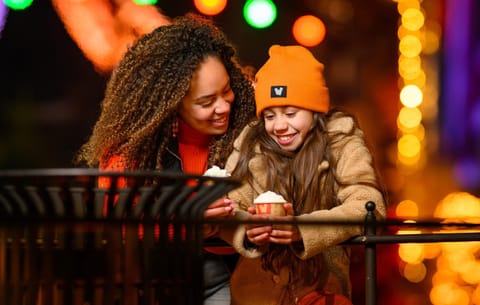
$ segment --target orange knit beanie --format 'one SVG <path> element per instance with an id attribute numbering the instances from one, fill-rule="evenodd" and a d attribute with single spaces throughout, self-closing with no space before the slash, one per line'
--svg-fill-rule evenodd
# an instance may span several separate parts
<path id="1" fill-rule="evenodd" d="M 328 112 L 329 108 L 329 93 L 323 75 L 324 65 L 317 61 L 310 51 L 301 46 L 288 46 L 272 45 L 269 50 L 270 57 L 267 61 L 259 70 L 256 75 L 255 93 L 257 117 L 261 115 L 263 110 L 270 107 L 279 106 L 293 106 L 319 112 Z"/>

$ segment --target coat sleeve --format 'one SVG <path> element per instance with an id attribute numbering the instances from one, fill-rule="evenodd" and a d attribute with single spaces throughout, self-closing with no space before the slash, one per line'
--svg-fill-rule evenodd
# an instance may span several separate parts
<path id="1" fill-rule="evenodd" d="M 385 202 L 381 191 L 373 186 L 362 184 L 351 184 L 344 186 L 339 186 L 337 196 L 341 204 L 329 210 L 320 210 L 307 214 L 296 216 L 297 220 L 302 221 L 336 222 L 343 221 L 363 222 L 367 213 L 365 205 L 368 201 L 373 201 L 376 205 L 376 214 L 379 219 L 383 219 L 386 214 Z M 352 135 L 346 137 L 332 148 L 337 160 L 336 172 L 340 179 L 357 179 L 361 181 L 370 181 L 376 185 L 376 177 L 371 154 L 366 145 L 361 130 L 357 128 Z M 363 225 L 319 225 L 299 224 L 298 228 L 303 238 L 303 247 L 292 247 L 298 257 L 306 259 L 316 255 L 328 247 L 338 244 L 354 236 L 363 234 Z M 350 118 L 343 118 L 342 127 L 348 126 L 355 128 Z"/>

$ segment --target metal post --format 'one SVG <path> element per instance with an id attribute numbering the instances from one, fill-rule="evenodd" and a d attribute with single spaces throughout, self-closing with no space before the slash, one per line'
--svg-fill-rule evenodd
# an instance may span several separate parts
<path id="1" fill-rule="evenodd" d="M 375 203 L 370 201 L 366 203 L 367 214 L 365 220 L 365 234 L 367 238 L 367 242 L 365 244 L 365 267 L 366 271 L 365 286 L 365 305 L 377 305 L 376 284 L 376 243 L 372 243 L 368 242 L 368 237 L 371 236 L 376 235 L 376 221 L 374 213 L 375 207 Z"/>

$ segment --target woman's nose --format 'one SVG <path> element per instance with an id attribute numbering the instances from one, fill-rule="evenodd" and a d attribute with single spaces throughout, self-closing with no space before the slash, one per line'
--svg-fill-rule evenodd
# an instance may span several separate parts
<path id="1" fill-rule="evenodd" d="M 219 98 L 217 101 L 217 105 L 215 107 L 215 113 L 220 114 L 227 112 L 229 112 L 231 107 L 231 104 L 223 98 Z"/>

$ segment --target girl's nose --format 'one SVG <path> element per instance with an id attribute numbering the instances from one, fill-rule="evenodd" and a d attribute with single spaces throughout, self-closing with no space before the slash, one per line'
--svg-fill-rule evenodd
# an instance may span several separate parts
<path id="1" fill-rule="evenodd" d="M 286 131 L 284 130 L 288 129 L 288 125 L 286 121 L 287 120 L 285 120 L 281 118 L 277 118 L 274 123 L 274 130 L 277 132 Z"/>

